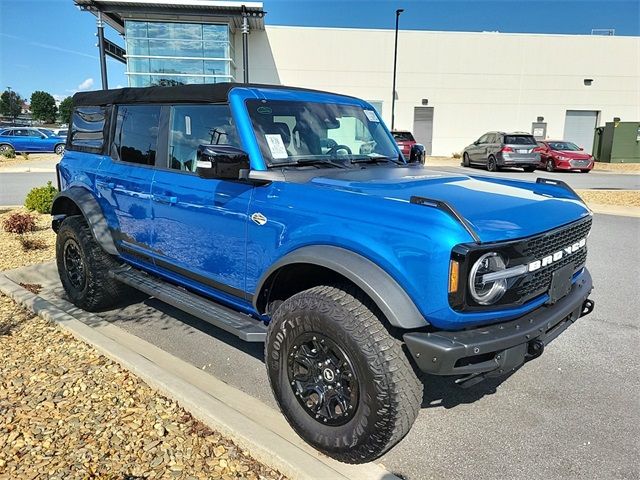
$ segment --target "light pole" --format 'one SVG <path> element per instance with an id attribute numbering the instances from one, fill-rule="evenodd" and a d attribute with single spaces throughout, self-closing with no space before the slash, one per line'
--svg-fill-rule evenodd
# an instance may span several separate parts
<path id="1" fill-rule="evenodd" d="M 12 119 L 12 124 L 15 125 L 15 121 L 14 108 L 13 106 L 14 102 L 14 98 L 12 90 L 12 87 L 8 86 L 7 85 L 7 89 L 9 93 L 9 112 Z"/>
<path id="2" fill-rule="evenodd" d="M 396 9 L 395 34 L 394 56 L 393 73 L 393 78 L 392 101 L 391 124 L 391 130 L 394 131 L 395 121 L 395 109 L 396 87 L 396 81 L 397 59 L 398 35 L 399 17 L 402 12 L 404 12 L 404 9 Z"/>

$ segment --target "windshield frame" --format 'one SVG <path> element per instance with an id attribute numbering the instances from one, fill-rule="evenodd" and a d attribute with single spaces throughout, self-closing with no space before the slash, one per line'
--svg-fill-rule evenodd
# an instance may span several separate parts
<path id="1" fill-rule="evenodd" d="M 310 163 L 304 161 L 297 165 L 294 158 L 290 157 L 282 162 L 276 162 L 263 152 L 263 148 L 258 140 L 259 132 L 255 129 L 254 120 L 249 109 L 251 104 L 257 101 L 274 102 L 283 102 L 321 104 L 335 105 L 362 109 L 363 111 L 368 110 L 374 113 L 376 120 L 371 121 L 380 125 L 379 135 L 383 135 L 388 141 L 389 152 L 393 155 L 386 155 L 378 154 L 380 159 L 389 158 L 391 165 L 406 165 L 406 161 L 403 156 L 397 143 L 379 114 L 374 107 L 364 101 L 359 99 L 321 92 L 306 91 L 302 92 L 287 92 L 283 90 L 279 90 L 277 95 L 259 96 L 242 95 L 242 102 L 247 120 L 244 126 L 250 128 L 252 139 L 255 143 L 251 149 L 256 151 L 262 161 L 264 169 L 252 162 L 252 169 L 259 170 L 278 168 L 293 168 L 306 166 Z M 333 156 L 317 155 L 315 167 L 320 168 L 336 168 L 335 161 L 343 162 L 346 168 L 360 168 L 363 163 L 352 163 L 351 159 L 356 157 L 361 158 L 362 154 L 353 151 L 351 155 L 339 155 Z M 303 159 L 307 159 L 315 155 L 297 155 Z M 321 165 L 324 158 L 326 165 Z M 229 102 L 234 103 L 233 97 Z M 372 159 L 379 158 L 373 155 Z"/>

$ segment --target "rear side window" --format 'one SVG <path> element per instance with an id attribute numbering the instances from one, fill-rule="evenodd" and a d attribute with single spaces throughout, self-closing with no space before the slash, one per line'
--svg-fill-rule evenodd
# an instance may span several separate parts
<path id="1" fill-rule="evenodd" d="M 106 107 L 87 106 L 74 109 L 72 117 L 71 133 L 67 147 L 67 149 L 97 153 L 101 153 L 104 145 L 104 136 L 106 117 Z"/>
<path id="2" fill-rule="evenodd" d="M 504 143 L 510 145 L 537 145 L 537 142 L 533 136 L 527 135 L 505 135 Z"/>
<path id="3" fill-rule="evenodd" d="M 414 139 L 413 135 L 409 132 L 393 132 L 393 136 L 396 141 L 414 141 Z"/>
<path id="4" fill-rule="evenodd" d="M 161 107 L 153 105 L 121 105 L 117 107 L 116 124 L 114 135 L 112 153 L 116 160 L 145 165 L 151 165 L 155 163 Z"/>

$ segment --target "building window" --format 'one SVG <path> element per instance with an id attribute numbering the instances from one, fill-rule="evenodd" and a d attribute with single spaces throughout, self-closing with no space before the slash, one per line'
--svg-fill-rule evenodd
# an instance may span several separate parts
<path id="1" fill-rule="evenodd" d="M 198 83 L 215 83 L 233 81 L 235 77 L 233 38 L 228 25 L 197 24 L 125 21 L 125 34 L 127 50 L 127 73 L 129 80 L 129 85 L 137 87 L 155 85 L 176 85 Z"/>

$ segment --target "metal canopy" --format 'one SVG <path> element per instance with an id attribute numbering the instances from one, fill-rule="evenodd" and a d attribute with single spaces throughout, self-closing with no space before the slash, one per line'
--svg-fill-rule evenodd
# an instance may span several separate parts
<path id="1" fill-rule="evenodd" d="M 216 0 L 74 0 L 75 4 L 82 9 L 90 11 L 97 16 L 99 12 L 102 13 L 102 19 L 119 33 L 124 34 L 124 20 L 163 21 L 168 21 L 190 23 L 211 23 L 222 22 L 227 23 L 233 28 L 241 28 L 242 22 L 242 12 L 243 4 L 246 9 L 250 30 L 264 30 L 264 11 L 262 2 L 251 2 Z"/>

